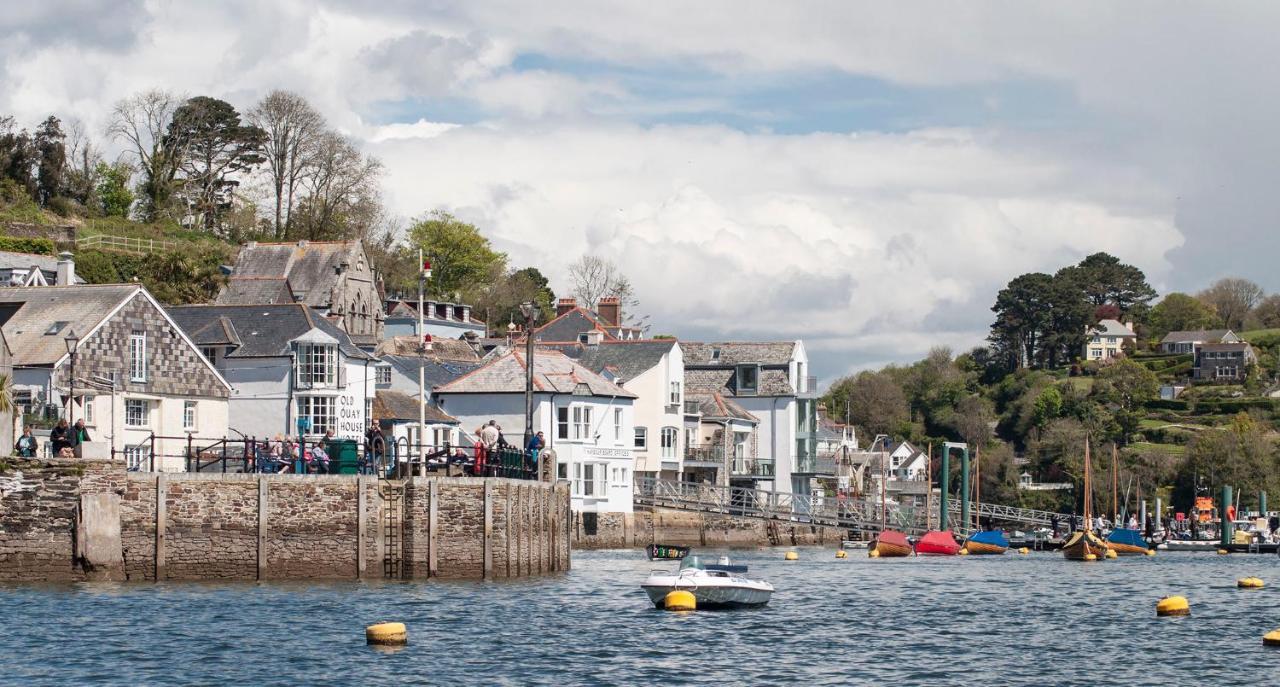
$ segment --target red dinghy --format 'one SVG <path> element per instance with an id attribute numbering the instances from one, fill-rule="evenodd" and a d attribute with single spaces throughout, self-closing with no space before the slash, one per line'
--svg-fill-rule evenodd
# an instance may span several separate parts
<path id="1" fill-rule="evenodd" d="M 960 548 L 950 531 L 944 532 L 935 530 L 927 532 L 916 543 L 915 550 L 918 555 L 957 555 Z"/>
<path id="2" fill-rule="evenodd" d="M 903 533 L 892 530 L 885 530 L 877 537 L 874 549 L 880 557 L 900 557 L 909 556 L 912 550 L 910 544 Z"/>

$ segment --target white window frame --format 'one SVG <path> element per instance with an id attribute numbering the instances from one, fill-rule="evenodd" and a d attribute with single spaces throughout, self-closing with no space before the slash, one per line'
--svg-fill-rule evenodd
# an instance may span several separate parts
<path id="1" fill-rule="evenodd" d="M 582 404 L 573 404 L 570 406 L 571 412 L 571 435 L 573 441 L 590 441 L 592 437 L 593 406 Z"/>
<path id="2" fill-rule="evenodd" d="M 88 396 L 80 396 L 81 416 L 86 426 L 95 426 L 94 410 L 94 406 L 93 402 L 96 397 Z"/>
<path id="3" fill-rule="evenodd" d="M 312 344 L 304 343 L 297 346 L 295 377 L 299 387 L 308 388 L 336 388 L 338 384 L 338 363 L 337 346 L 330 344 Z"/>
<path id="4" fill-rule="evenodd" d="M 151 401 L 144 399 L 125 398 L 124 403 L 124 426 L 127 428 L 150 428 L 151 424 Z M 142 409 L 141 416 L 142 422 L 134 422 L 135 414 L 131 412 L 131 407 L 135 409 L 140 407 Z"/>
<path id="5" fill-rule="evenodd" d="M 647 450 L 647 427 L 638 426 L 634 428 L 634 449 Z"/>
<path id="6" fill-rule="evenodd" d="M 615 408 L 613 413 L 614 417 L 614 426 L 615 442 L 620 443 L 622 440 L 623 412 L 622 408 Z"/>
<path id="7" fill-rule="evenodd" d="M 130 381 L 135 382 L 147 382 L 146 350 L 146 332 L 135 332 L 130 335 Z"/>
<path id="8" fill-rule="evenodd" d="M 337 433 L 337 408 L 336 397 L 330 396 L 309 396 L 297 396 L 297 418 L 308 417 L 311 421 L 311 435 L 322 435 L 331 430 Z M 322 421 L 317 423 L 317 417 Z"/>
<path id="9" fill-rule="evenodd" d="M 677 428 L 669 426 L 661 428 L 660 435 L 661 458 L 666 459 L 674 459 L 676 455 L 678 436 Z"/>
<path id="10" fill-rule="evenodd" d="M 140 444 L 132 446 L 127 446 L 123 449 L 126 460 L 126 468 L 130 471 L 142 471 L 144 465 L 146 465 L 150 456 L 150 446 L 147 444 Z"/>
<path id="11" fill-rule="evenodd" d="M 556 428 L 556 438 L 559 440 L 569 440 L 570 434 L 570 408 L 566 406 L 557 407 Z"/>
<path id="12" fill-rule="evenodd" d="M 198 425 L 198 403 L 195 401 L 184 401 L 183 410 L 183 427 L 184 431 L 192 432 L 196 432 Z"/>
<path id="13" fill-rule="evenodd" d="M 670 382 L 669 397 L 669 403 L 675 405 L 680 404 L 681 394 L 681 382 L 677 381 Z"/>

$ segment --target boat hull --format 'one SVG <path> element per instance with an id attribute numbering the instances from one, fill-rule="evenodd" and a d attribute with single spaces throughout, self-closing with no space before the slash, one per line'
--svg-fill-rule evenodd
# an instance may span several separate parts
<path id="1" fill-rule="evenodd" d="M 986 531 L 974 534 L 965 542 L 965 547 L 971 555 L 999 555 L 1005 553 L 1009 547 L 1009 543 L 1001 531 Z"/>
<path id="2" fill-rule="evenodd" d="M 912 555 L 913 549 L 904 534 L 895 531 L 885 530 L 879 535 L 873 548 L 880 557 L 904 557 Z"/>
<path id="3" fill-rule="evenodd" d="M 1098 560 L 1103 559 L 1108 546 L 1091 532 L 1076 531 L 1063 543 L 1062 552 L 1066 559 L 1084 561 L 1089 554 L 1096 555 Z"/>
<path id="4" fill-rule="evenodd" d="M 1119 555 L 1144 555 L 1149 547 L 1138 531 L 1120 527 L 1109 534 L 1106 542 L 1109 549 L 1114 551 Z"/>
<path id="5" fill-rule="evenodd" d="M 651 544 L 646 547 L 646 553 L 649 560 L 681 560 L 685 558 L 690 551 L 691 547 L 685 546 L 677 546 L 661 544 Z"/>
<path id="6" fill-rule="evenodd" d="M 710 575 L 666 574 L 652 574 L 641 586 L 656 607 L 662 608 L 667 594 L 678 589 L 690 592 L 695 596 L 698 608 L 727 608 L 761 606 L 769 602 L 774 589 L 769 583 L 725 574 L 714 573 Z"/>
<path id="7" fill-rule="evenodd" d="M 931 531 L 924 534 L 916 543 L 915 550 L 918 555 L 945 556 L 953 556 L 958 554 L 960 547 L 950 532 Z"/>

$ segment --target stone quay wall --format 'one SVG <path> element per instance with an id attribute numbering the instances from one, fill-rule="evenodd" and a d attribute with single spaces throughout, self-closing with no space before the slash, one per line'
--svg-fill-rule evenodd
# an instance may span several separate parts
<path id="1" fill-rule="evenodd" d="M 549 573 L 569 569 L 571 529 L 568 491 L 566 486 L 496 478 L 413 478 L 391 481 L 359 476 L 156 473 L 126 473 L 123 462 L 98 459 L 8 460 L 0 466 L 0 580 L 25 581 L 103 579 L 154 580 L 261 579 L 346 579 L 396 577 L 506 578 Z"/>
<path id="2" fill-rule="evenodd" d="M 652 543 L 698 546 L 744 547 L 840 544 L 845 533 L 842 529 L 796 523 L 772 522 L 762 519 L 659 508 L 625 514 L 621 513 L 599 514 L 596 519 L 596 534 L 588 535 L 581 513 L 574 513 L 572 520 L 573 533 L 572 546 L 579 549 L 602 549 L 642 547 Z"/>

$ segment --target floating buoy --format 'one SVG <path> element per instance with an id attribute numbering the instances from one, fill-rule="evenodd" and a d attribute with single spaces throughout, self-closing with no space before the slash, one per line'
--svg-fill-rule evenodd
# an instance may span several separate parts
<path id="1" fill-rule="evenodd" d="M 868 554 L 868 558 L 880 558 L 880 553 L 874 548 L 870 548 Z"/>
<path id="2" fill-rule="evenodd" d="M 799 557 L 797 552 L 793 551 L 787 551 L 784 556 L 784 560 L 789 561 L 793 561 L 798 560 Z"/>
<path id="3" fill-rule="evenodd" d="M 1217 554 L 1220 555 L 1225 555 L 1229 554 L 1229 550 L 1223 548 L 1219 548 L 1218 550 L 1217 548 Z"/>
<path id="4" fill-rule="evenodd" d="M 1263 644 L 1269 646 L 1280 646 L 1280 630 L 1275 630 L 1264 635 L 1263 640 Z"/>
<path id="5" fill-rule="evenodd" d="M 1119 557 L 1116 551 L 1111 549 L 1107 549 L 1105 553 L 1105 558 L 1110 559 L 1115 559 Z"/>
<path id="6" fill-rule="evenodd" d="M 696 610 L 696 597 L 692 592 L 677 589 L 670 592 L 664 597 L 664 609 L 674 611 L 689 611 Z"/>
<path id="7" fill-rule="evenodd" d="M 967 555 L 969 555 L 969 552 L 967 548 L 962 547 L 958 550 L 957 554 L 962 556 Z"/>
<path id="8" fill-rule="evenodd" d="M 1089 553 L 1084 556 L 1084 561 L 1097 561 L 1098 559 L 1097 554 Z"/>
<path id="9" fill-rule="evenodd" d="M 1264 582 L 1260 578 L 1254 577 L 1248 577 L 1237 580 L 1237 586 L 1240 588 L 1247 588 L 1252 589 L 1264 587 Z"/>
<path id="10" fill-rule="evenodd" d="M 407 643 L 407 631 L 404 623 L 394 622 L 384 622 L 368 626 L 366 630 L 367 643 L 371 645 L 402 645 Z"/>
<path id="11" fill-rule="evenodd" d="M 838 559 L 842 559 L 847 558 L 847 552 L 841 549 L 835 552 L 835 557 Z"/>
<path id="12" fill-rule="evenodd" d="M 1157 616 L 1186 616 L 1190 615 L 1189 602 L 1184 596 L 1168 596 L 1159 600 L 1156 608 Z"/>
<path id="13" fill-rule="evenodd" d="M 1157 552 L 1153 549 L 1147 549 L 1144 553 L 1144 555 L 1149 556 L 1155 556 Z"/>
<path id="14" fill-rule="evenodd" d="M 1028 554 L 1030 551 L 1028 547 L 1021 547 L 1018 551 L 1019 554 Z"/>

